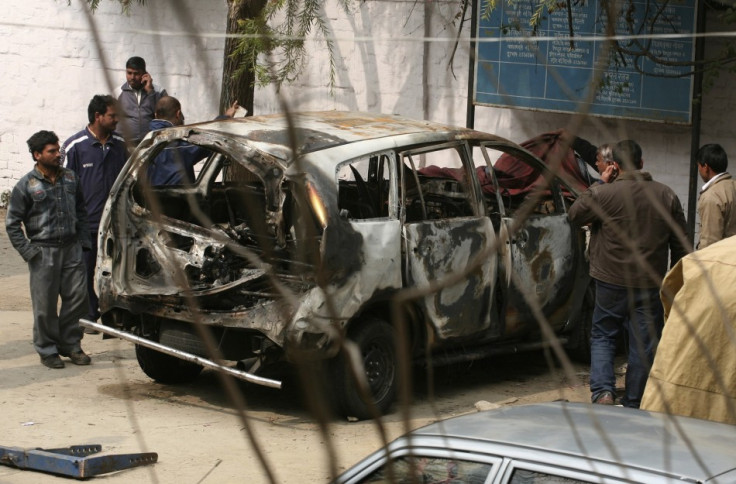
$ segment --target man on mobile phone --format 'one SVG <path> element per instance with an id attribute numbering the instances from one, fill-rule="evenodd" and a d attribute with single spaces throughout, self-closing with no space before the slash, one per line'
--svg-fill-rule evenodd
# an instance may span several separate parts
<path id="1" fill-rule="evenodd" d="M 654 180 L 650 174 L 643 170 L 642 148 L 633 140 L 623 140 L 614 145 L 612 154 L 613 162 L 606 170 L 617 168 L 618 175 L 613 183 L 595 184 L 579 196 L 568 211 L 569 220 L 576 226 L 591 225 L 590 262 L 589 273 L 595 284 L 595 302 L 591 333 L 591 362 L 590 383 L 592 403 L 614 405 L 616 398 L 616 383 L 614 364 L 618 335 L 626 328 L 629 342 L 625 390 L 622 403 L 625 407 L 639 408 L 645 385 L 664 323 L 660 294 L 661 282 L 668 268 L 690 251 L 686 238 L 686 222 L 680 200 L 671 188 Z"/>
<path id="2" fill-rule="evenodd" d="M 588 184 L 596 183 L 601 184 L 610 183 L 614 181 L 618 175 L 619 171 L 612 157 L 612 151 L 613 147 L 609 144 L 604 144 L 599 146 L 595 146 L 587 140 L 574 135 L 562 127 L 551 133 L 558 135 L 561 142 L 565 143 L 574 151 L 580 165 L 580 170 L 585 176 L 587 172 L 583 162 L 596 170 L 600 174 L 599 178 L 588 178 Z"/>
<path id="3" fill-rule="evenodd" d="M 126 63 L 126 82 L 120 87 L 121 91 L 118 97 L 118 105 L 120 110 L 122 125 L 122 133 L 131 149 L 136 146 L 149 131 L 149 124 L 154 118 L 155 108 L 157 101 L 168 94 L 165 89 L 156 90 L 151 76 L 146 69 L 146 63 L 143 58 L 135 56 L 128 59 Z"/>

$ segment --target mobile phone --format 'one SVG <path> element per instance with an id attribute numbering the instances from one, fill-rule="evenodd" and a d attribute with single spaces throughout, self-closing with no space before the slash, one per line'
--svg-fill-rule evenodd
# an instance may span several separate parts
<path id="1" fill-rule="evenodd" d="M 615 178 L 618 175 L 619 171 L 617 167 L 615 166 L 615 162 L 613 161 L 607 161 L 607 165 L 609 165 L 613 166 L 612 174 Z"/>

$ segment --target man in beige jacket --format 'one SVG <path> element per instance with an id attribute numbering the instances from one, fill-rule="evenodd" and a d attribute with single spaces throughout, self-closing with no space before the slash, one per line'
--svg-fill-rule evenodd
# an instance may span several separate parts
<path id="1" fill-rule="evenodd" d="M 736 182 L 726 170 L 728 163 L 727 155 L 721 146 L 717 144 L 705 144 L 698 152 L 696 156 L 700 176 L 705 182 L 700 193 L 698 210 L 701 224 L 699 240 L 697 248 L 702 249 L 718 241 L 736 234 Z"/>
<path id="2" fill-rule="evenodd" d="M 666 316 L 666 322 L 641 403 L 641 409 L 702 418 L 736 425 L 736 379 L 733 372 L 736 367 L 736 268 L 736 237 L 731 237 L 713 244 L 704 250 L 698 250 L 685 257 L 669 272 L 663 282 L 661 294 Z"/>

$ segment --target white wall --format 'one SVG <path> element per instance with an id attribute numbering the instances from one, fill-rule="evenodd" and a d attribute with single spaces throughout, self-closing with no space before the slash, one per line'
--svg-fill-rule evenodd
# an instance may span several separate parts
<path id="1" fill-rule="evenodd" d="M 355 109 L 387 112 L 459 125 L 465 125 L 468 84 L 468 42 L 461 42 L 455 54 L 452 72 L 448 67 L 456 32 L 450 22 L 458 11 L 458 1 L 400 2 L 368 0 L 348 15 L 336 8 L 330 10 L 330 26 L 338 39 L 337 46 L 343 58 L 339 65 L 338 85 L 333 98 L 328 95 L 326 72 L 328 68 L 324 45 L 315 39 L 309 44 L 313 56 L 303 77 L 296 84 L 282 88 L 282 95 L 294 109 Z M 687 126 L 594 117 L 579 120 L 574 115 L 478 106 L 476 110 L 475 127 L 520 142 L 547 131 L 580 123 L 579 135 L 597 144 L 629 138 L 636 139 L 643 148 L 646 167 L 656 179 L 673 187 L 687 211 L 691 127 Z M 736 73 L 723 73 L 714 87 L 704 97 L 701 143 L 716 142 L 722 144 L 732 158 L 732 173 L 736 171 L 736 94 L 732 88 L 736 79 Z M 431 20 L 427 88 L 422 85 L 422 69 L 425 8 L 430 8 Z M 276 112 L 280 108 L 272 88 L 263 88 L 256 96 L 256 112 Z M 717 40 L 709 40 L 706 47 L 711 55 L 718 47 Z M 462 38 L 469 38 L 470 24 L 466 23 Z M 428 111 L 423 108 L 423 95 L 429 96 Z M 708 28 L 715 30 L 711 19 Z"/>
<path id="2" fill-rule="evenodd" d="M 102 1 L 92 20 L 100 38 L 99 52 L 81 0 L 73 0 L 69 7 L 66 0 L 4 0 L 0 29 L 0 113 L 0 193 L 11 188 L 19 178 L 32 168 L 33 162 L 25 141 L 38 130 L 45 129 L 55 131 L 62 141 L 87 125 L 87 105 L 94 94 L 112 94 L 125 80 L 125 61 L 136 54 L 144 58 L 156 86 L 164 86 L 170 94 L 180 99 L 188 122 L 202 121 L 216 117 L 219 99 L 224 39 L 223 35 L 195 38 L 183 36 L 182 32 L 225 33 L 226 7 L 224 0 L 202 2 L 198 0 L 156 0 L 141 8 L 132 8 L 129 16 L 121 15 L 118 2 Z M 154 34 L 162 30 L 166 35 Z"/>
<path id="3" fill-rule="evenodd" d="M 65 0 L 47 0 L 40 2 L 5 0 L 0 33 L 0 58 L 4 75 L 0 77 L 0 191 L 10 188 L 32 165 L 24 140 L 38 129 L 52 129 L 63 139 L 85 126 L 87 104 L 92 95 L 116 88 L 124 81 L 124 61 L 131 55 L 143 55 L 156 85 L 162 85 L 182 102 L 188 122 L 212 119 L 217 113 L 226 11 L 225 0 L 158 0 L 133 9 L 129 17 L 120 15 L 117 2 L 104 0 L 94 18 L 102 42 L 103 58 L 99 56 L 79 0 L 74 0 L 69 8 Z M 312 38 L 307 44 L 310 57 L 301 79 L 280 91 L 289 106 L 295 109 L 353 109 L 392 113 L 458 125 L 465 125 L 468 76 L 468 42 L 460 42 L 450 71 L 448 66 L 456 32 L 452 22 L 459 9 L 458 1 L 436 0 L 431 2 L 368 0 L 357 2 L 347 15 L 334 1 L 328 1 L 328 24 L 336 40 L 338 59 L 337 85 L 331 94 L 328 85 L 328 65 L 324 44 Z M 657 179 L 673 187 L 687 206 L 691 127 L 598 118 L 582 119 L 580 135 L 598 144 L 631 137 L 639 141 L 643 148 L 646 166 Z M 520 142 L 545 131 L 571 125 L 577 118 L 571 115 L 484 107 L 477 107 L 475 127 Z M 723 144 L 736 166 L 736 94 L 732 88 L 736 75 L 724 73 L 706 96 L 703 105 L 702 143 L 717 142 Z M 273 87 L 258 88 L 255 97 L 255 114 L 277 112 L 281 108 Z M 427 45 L 429 56 L 424 63 L 424 36 L 432 40 Z M 204 34 L 198 37 L 181 37 L 182 31 Z M 715 52 L 717 41 L 708 41 L 708 52 Z M 463 39 L 469 37 L 469 23 L 465 24 Z"/>

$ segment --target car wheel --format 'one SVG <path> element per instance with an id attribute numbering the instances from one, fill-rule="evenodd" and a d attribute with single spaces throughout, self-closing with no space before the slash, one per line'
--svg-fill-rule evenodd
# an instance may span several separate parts
<path id="1" fill-rule="evenodd" d="M 194 380 L 202 370 L 203 366 L 174 357 L 140 345 L 135 345 L 136 355 L 140 367 L 146 375 L 158 382 L 168 384 L 185 383 Z"/>
<path id="2" fill-rule="evenodd" d="M 158 342 L 163 345 L 185 352 L 200 356 L 207 356 L 208 353 L 204 344 L 200 338 L 196 333 L 194 326 L 190 324 L 170 321 L 163 321 L 159 328 L 158 335 Z"/>
<path id="3" fill-rule="evenodd" d="M 397 365 L 394 328 L 386 322 L 374 317 L 369 317 L 357 322 L 355 327 L 348 336 L 359 348 L 371 395 L 374 404 L 379 413 L 383 414 L 387 411 L 395 399 L 397 390 Z M 338 407 L 345 416 L 361 419 L 368 419 L 374 416 L 371 410 L 371 406 L 364 400 L 352 375 L 349 366 L 342 355 L 333 361 L 334 373 L 335 395 L 338 401 Z"/>
<path id="4" fill-rule="evenodd" d="M 587 288 L 581 308 L 578 320 L 573 330 L 570 332 L 567 346 L 570 357 L 575 360 L 582 363 L 590 363 L 591 357 L 591 335 L 593 312 L 595 305 L 595 286 L 591 283 Z"/>

